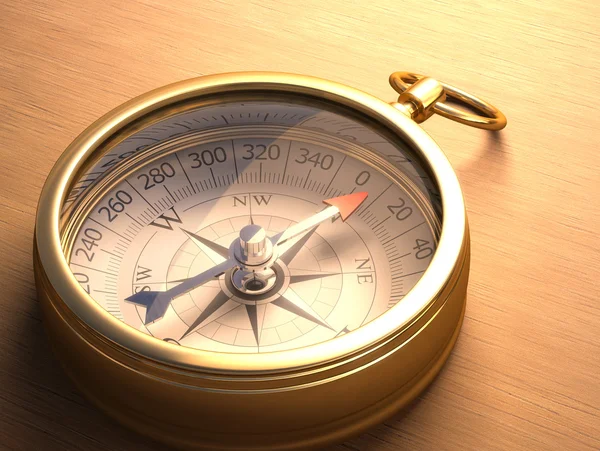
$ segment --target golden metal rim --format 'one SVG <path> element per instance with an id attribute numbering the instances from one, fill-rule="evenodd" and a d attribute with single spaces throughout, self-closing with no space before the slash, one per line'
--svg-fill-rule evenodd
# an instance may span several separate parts
<path id="1" fill-rule="evenodd" d="M 207 76 L 175 83 L 135 98 L 105 115 L 85 130 L 63 153 L 48 176 L 40 197 L 36 222 L 36 244 L 42 269 L 57 295 L 52 302 L 64 304 L 81 322 L 87 331 L 94 331 L 125 352 L 136 355 L 156 365 L 201 372 L 242 376 L 278 374 L 317 368 L 321 365 L 338 365 L 356 359 L 362 353 L 369 353 L 398 335 L 434 303 L 453 275 L 464 244 L 466 219 L 463 198 L 457 178 L 448 161 L 437 145 L 419 126 L 387 103 L 368 94 L 340 84 L 308 76 L 267 72 L 246 72 Z M 380 122 L 418 152 L 429 166 L 440 189 L 443 207 L 443 224 L 437 251 L 429 267 L 420 280 L 401 302 L 384 314 L 357 330 L 333 340 L 303 348 L 266 354 L 225 354 L 174 346 L 148 336 L 126 325 L 99 306 L 80 286 L 72 275 L 61 246 L 60 212 L 74 177 L 85 162 L 103 142 L 124 127 L 155 109 L 188 99 L 219 93 L 237 91 L 295 92 L 341 104 L 363 113 Z"/>
<path id="2" fill-rule="evenodd" d="M 504 128 L 507 124 L 507 120 L 504 114 L 498 109 L 489 103 L 479 98 L 452 86 L 438 81 L 443 87 L 447 97 L 451 99 L 468 105 L 482 114 L 480 115 L 474 114 L 451 106 L 443 102 L 436 102 L 432 108 L 435 113 L 454 121 L 477 128 L 496 131 Z M 400 94 L 409 89 L 412 84 L 425 77 L 424 75 L 408 72 L 396 72 L 390 75 L 389 80 L 390 85 Z"/>

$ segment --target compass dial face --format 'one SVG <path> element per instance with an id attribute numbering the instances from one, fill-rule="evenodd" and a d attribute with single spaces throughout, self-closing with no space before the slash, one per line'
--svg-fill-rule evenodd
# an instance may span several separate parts
<path id="1" fill-rule="evenodd" d="M 200 107 L 156 121 L 128 136 L 104 155 L 75 188 L 68 202 L 80 213 L 69 243 L 70 268 L 77 280 L 96 302 L 117 318 L 143 332 L 176 345 L 217 352 L 248 353 L 283 351 L 316 344 L 355 330 L 398 304 L 425 272 L 435 252 L 440 223 L 438 190 L 409 151 L 358 117 L 325 108 L 286 101 L 247 100 Z M 86 202 L 88 185 L 98 189 Z"/>

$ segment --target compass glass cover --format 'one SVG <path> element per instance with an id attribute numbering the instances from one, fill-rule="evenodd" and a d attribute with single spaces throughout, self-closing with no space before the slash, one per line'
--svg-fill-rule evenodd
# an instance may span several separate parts
<path id="1" fill-rule="evenodd" d="M 72 273 L 90 297 L 117 318 L 137 330 L 176 345 L 217 352 L 248 353 L 283 351 L 320 343 L 351 332 L 398 304 L 423 275 L 435 253 L 442 218 L 439 191 L 419 156 L 400 139 L 359 114 L 323 101 L 306 101 L 292 96 L 264 97 L 226 99 L 157 114 L 112 142 L 100 157 L 75 184 L 65 204 L 65 250 Z M 265 265 L 253 267 L 237 262 L 196 285 L 188 281 L 236 257 L 236 246 L 246 253 L 264 254 Z M 327 210 L 331 214 L 307 230 L 278 245 L 274 240 L 291 227 Z M 330 208 L 339 197 L 352 210 L 346 220 Z M 152 302 L 163 303 L 157 314 L 147 312 Z"/>

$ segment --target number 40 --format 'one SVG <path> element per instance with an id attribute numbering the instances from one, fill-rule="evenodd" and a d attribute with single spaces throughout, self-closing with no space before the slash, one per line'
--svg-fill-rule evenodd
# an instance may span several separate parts
<path id="1" fill-rule="evenodd" d="M 424 240 L 420 239 L 416 239 L 416 245 L 413 249 L 417 250 L 416 254 L 415 255 L 417 259 L 424 259 L 431 256 L 432 255 L 434 251 L 432 247 L 427 245 L 431 244 L 429 243 L 431 242 Z"/>

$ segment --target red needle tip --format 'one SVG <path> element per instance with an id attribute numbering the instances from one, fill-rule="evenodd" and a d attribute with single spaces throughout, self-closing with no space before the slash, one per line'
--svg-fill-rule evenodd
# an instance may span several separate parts
<path id="1" fill-rule="evenodd" d="M 368 196 L 368 192 L 358 192 L 347 195 L 329 199 L 323 200 L 324 203 L 338 208 L 340 213 L 341 219 L 344 221 L 357 209 Z"/>

